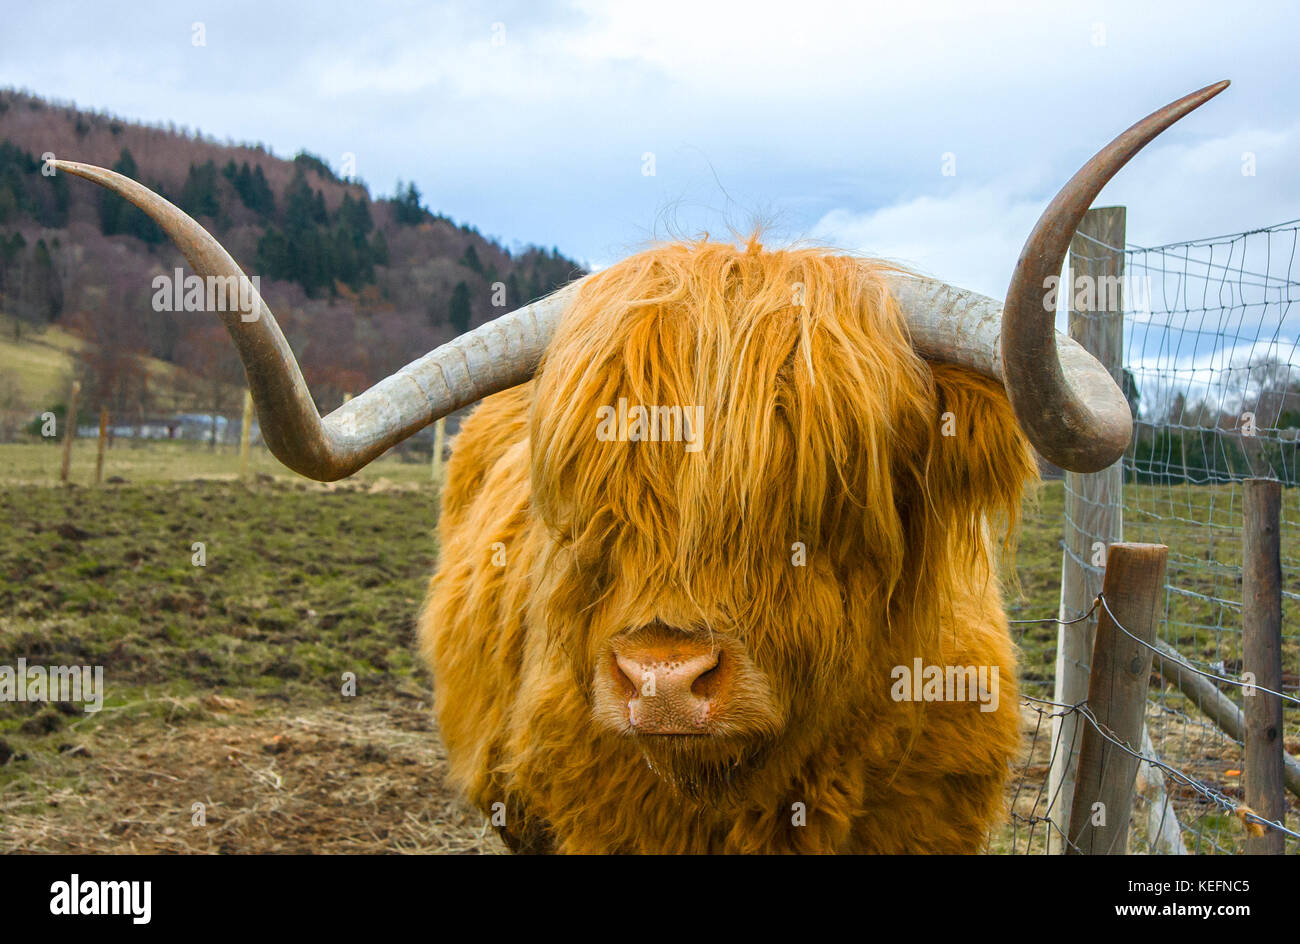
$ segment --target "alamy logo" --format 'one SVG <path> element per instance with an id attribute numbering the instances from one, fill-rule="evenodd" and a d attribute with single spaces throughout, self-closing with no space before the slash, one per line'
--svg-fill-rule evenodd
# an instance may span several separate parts
<path id="1" fill-rule="evenodd" d="M 28 665 L 25 658 L 19 658 L 16 666 L 0 665 L 0 701 L 35 702 L 86 702 L 84 711 L 91 713 L 101 710 L 103 702 L 103 666 L 54 666 Z"/>
<path id="2" fill-rule="evenodd" d="M 914 659 L 912 666 L 898 665 L 890 672 L 895 684 L 890 688 L 893 701 L 942 701 L 953 702 L 970 701 L 979 703 L 981 712 L 996 712 L 999 701 L 999 666 L 953 666 L 925 665 L 920 657 Z"/>
<path id="3" fill-rule="evenodd" d="M 134 924 L 148 924 L 151 919 L 151 881 L 81 881 L 78 873 L 73 873 L 69 882 L 59 881 L 51 884 L 50 912 L 54 915 L 130 915 Z"/>
<path id="4" fill-rule="evenodd" d="M 685 442 L 685 452 L 699 452 L 702 448 L 702 407 L 697 405 L 684 406 L 634 405 L 629 408 L 627 398 L 619 398 L 617 408 L 608 405 L 597 408 L 596 438 L 602 442 Z"/>
<path id="5" fill-rule="evenodd" d="M 217 312 L 237 311 L 241 313 L 241 321 L 252 322 L 259 318 L 260 276 L 210 276 L 203 278 L 197 275 L 184 276 L 183 269 L 176 268 L 173 275 L 157 275 L 150 284 L 155 291 L 151 302 L 154 311 Z"/>

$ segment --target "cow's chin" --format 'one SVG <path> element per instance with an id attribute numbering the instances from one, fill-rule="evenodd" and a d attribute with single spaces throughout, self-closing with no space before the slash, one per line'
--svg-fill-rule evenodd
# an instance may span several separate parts
<path id="1" fill-rule="evenodd" d="M 628 738 L 640 751 L 647 766 L 666 784 L 690 800 L 715 807 L 728 805 L 731 800 L 739 798 L 749 780 L 762 768 L 772 742 L 767 739 L 701 735 L 676 735 L 634 734 Z"/>

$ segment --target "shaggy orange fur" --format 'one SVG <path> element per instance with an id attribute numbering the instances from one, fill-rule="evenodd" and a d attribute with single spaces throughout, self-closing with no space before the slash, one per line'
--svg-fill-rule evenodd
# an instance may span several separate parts
<path id="1" fill-rule="evenodd" d="M 462 426 L 448 471 L 441 523 L 441 559 L 420 624 L 421 648 L 434 674 L 437 712 L 455 780 L 484 812 L 505 811 L 504 836 L 516 849 L 573 852 L 956 852 L 977 850 L 1002 811 L 1002 792 L 1019 738 L 1013 655 L 997 582 L 998 533 L 1011 535 L 1034 464 L 1001 387 L 968 371 L 926 362 L 915 353 L 884 281 L 885 265 L 813 250 L 775 251 L 698 241 L 665 245 L 632 257 L 594 276 L 565 316 L 534 381 L 485 400 Z M 592 723 L 592 684 L 595 662 L 617 634 L 653 623 L 703 627 L 744 651 L 769 681 L 779 726 L 746 753 L 657 755 Z M 926 665 L 997 666 L 1002 680 L 998 710 L 984 713 L 974 701 L 900 702 L 891 699 L 891 669 L 920 657 Z M 692 453 L 679 442 L 609 442 L 596 438 L 598 408 L 628 403 L 702 406 L 701 450 Z"/>

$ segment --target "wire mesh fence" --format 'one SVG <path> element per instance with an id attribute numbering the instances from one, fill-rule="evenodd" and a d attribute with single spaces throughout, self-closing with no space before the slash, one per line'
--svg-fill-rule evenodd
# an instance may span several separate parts
<path id="1" fill-rule="evenodd" d="M 1205 730 L 1217 730 L 1208 722 L 1149 699 L 1145 715 L 1146 727 L 1141 743 L 1129 745 L 1106 728 L 1086 701 L 1071 705 L 1021 692 L 1022 726 L 1027 736 L 1025 753 L 1010 790 L 1008 825 L 1001 836 L 991 838 L 987 850 L 1015 854 L 1040 854 L 1079 850 L 1051 815 L 1063 800 L 1049 785 L 1047 774 L 1053 759 L 1068 748 L 1052 720 L 1069 714 L 1082 720 L 1076 731 L 1091 727 L 1116 749 L 1140 759 L 1126 851 L 1139 854 L 1232 854 L 1240 851 L 1243 837 L 1274 829 L 1283 834 L 1285 852 L 1300 855 L 1300 833 L 1289 826 L 1295 811 L 1293 803 L 1282 821 L 1269 821 L 1242 803 L 1236 786 L 1198 777 L 1191 758 L 1182 758 L 1182 765 L 1168 762 L 1154 746 L 1154 732 L 1167 733 L 1169 725 L 1160 723 L 1166 711 L 1183 723 Z M 1245 689 L 1247 683 L 1198 668 L 1179 657 L 1180 670 L 1208 678 L 1227 688 Z M 1103 607 L 1121 631 L 1146 647 L 1116 619 L 1103 594 L 1090 612 L 1076 618 L 1075 623 L 1090 618 Z M 1300 709 L 1300 697 L 1277 690 L 1256 690 L 1280 698 L 1285 708 Z M 1233 741 L 1237 749 L 1223 757 L 1222 745 L 1210 744 L 1220 752 L 1208 755 L 1219 762 L 1240 762 L 1240 741 Z"/>
<path id="2" fill-rule="evenodd" d="M 1248 232 L 1159 246 L 1121 250 L 1079 233 L 1066 285 L 1073 287 L 1078 274 L 1101 296 L 1072 307 L 1072 317 L 1113 317 L 1123 311 L 1123 356 L 1113 369 L 1135 415 L 1135 435 L 1122 462 L 1123 486 L 1100 503 L 1066 483 L 1065 524 L 1085 537 L 1072 548 L 1063 541 L 1067 562 L 1099 584 L 1105 561 L 1075 550 L 1108 544 L 1101 519 L 1122 520 L 1123 541 L 1167 544 L 1170 553 L 1167 579 L 1157 634 L 1191 673 L 1199 673 L 1239 707 L 1242 664 L 1242 480 L 1268 477 L 1294 487 L 1300 478 L 1300 321 L 1291 305 L 1300 295 L 1295 266 L 1300 240 L 1300 220 Z M 1189 853 L 1236 853 L 1253 825 L 1241 806 L 1243 748 L 1179 689 L 1154 672 L 1145 718 L 1151 758 L 1139 771 L 1129 852 L 1177 852 L 1167 820 L 1175 817 L 1182 844 Z M 1087 717 L 1087 705 L 1054 704 L 1048 679 L 1030 676 L 1022 682 L 1028 746 L 1013 796 L 1007 852 L 1059 851 L 1065 838 L 1050 814 L 1061 797 L 1054 797 L 1047 775 L 1053 755 L 1067 749 L 1059 734 L 1079 728 L 1050 723 L 1066 715 Z M 1300 705 L 1294 700 L 1300 685 L 1300 574 L 1295 566 L 1300 555 L 1300 488 L 1284 488 L 1282 519 L 1284 743 L 1292 755 L 1300 751 Z M 1104 278 L 1122 252 L 1124 276 L 1110 287 Z M 1287 793 L 1290 830 L 1300 821 L 1295 795 Z M 1286 852 L 1300 852 L 1300 843 L 1292 833 L 1285 842 Z M 1062 620 L 1083 616 L 1062 608 Z"/>

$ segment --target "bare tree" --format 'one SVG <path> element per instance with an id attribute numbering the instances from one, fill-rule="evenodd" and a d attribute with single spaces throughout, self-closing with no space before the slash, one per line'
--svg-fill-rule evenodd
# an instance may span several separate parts
<path id="1" fill-rule="evenodd" d="M 230 414 L 236 407 L 245 382 L 242 366 L 222 324 L 215 318 L 200 312 L 188 317 L 182 324 L 182 333 L 177 345 L 177 361 L 190 375 L 181 383 L 211 418 L 209 446 L 215 448 L 217 437 L 217 417 Z"/>

